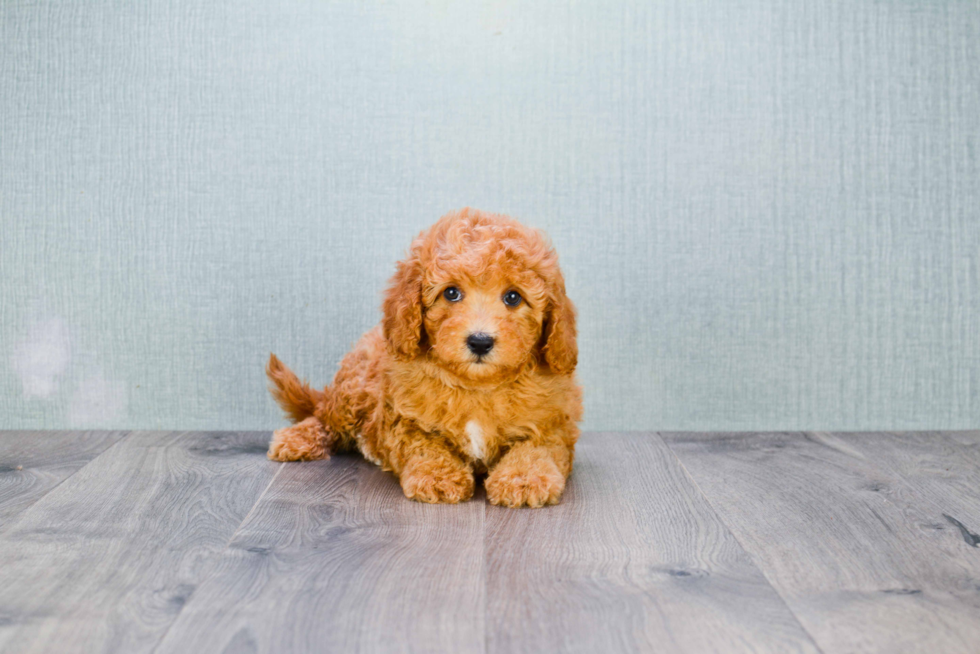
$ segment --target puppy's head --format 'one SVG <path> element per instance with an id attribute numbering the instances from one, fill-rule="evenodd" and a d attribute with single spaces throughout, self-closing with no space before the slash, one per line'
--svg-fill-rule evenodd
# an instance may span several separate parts
<path id="1" fill-rule="evenodd" d="M 390 352 L 404 360 L 424 356 L 463 379 L 488 380 L 507 374 L 532 360 L 560 374 L 573 372 L 577 362 L 575 310 L 566 293 L 556 254 L 542 234 L 504 216 L 466 209 L 446 215 L 413 242 L 408 257 L 399 263 L 383 302 L 383 328 Z"/>

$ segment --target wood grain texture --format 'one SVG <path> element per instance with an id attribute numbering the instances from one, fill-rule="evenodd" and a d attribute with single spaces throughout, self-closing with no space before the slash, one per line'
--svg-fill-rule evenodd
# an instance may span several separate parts
<path id="1" fill-rule="evenodd" d="M 574 471 L 561 505 L 539 510 L 509 510 L 487 505 L 482 492 L 470 503 L 450 506 L 421 505 L 405 500 L 394 478 L 356 457 L 344 456 L 325 462 L 279 465 L 265 459 L 267 433 L 133 433 L 127 434 L 54 434 L 37 453 L 2 440 L 7 455 L 58 471 L 79 463 L 82 449 L 115 442 L 23 510 L 0 533 L 0 652 L 213 652 L 630 652 L 980 652 L 980 540 L 977 529 L 980 433 L 852 434 L 583 434 Z"/>
<path id="2" fill-rule="evenodd" d="M 488 652 L 612 652 L 625 651 L 724 652 L 735 650 L 750 652 L 817 652 L 811 639 L 702 496 L 658 435 L 650 434 L 586 434 L 579 444 L 575 469 L 560 505 L 541 511 L 517 511 L 487 506 Z"/>
<path id="3" fill-rule="evenodd" d="M 824 652 L 977 652 L 980 644 L 980 556 L 944 518 L 940 509 L 917 488 L 881 464 L 881 452 L 904 447 L 898 439 L 883 440 L 875 456 L 863 454 L 855 439 L 843 439 L 830 434 L 781 433 L 757 434 L 706 434 L 678 433 L 662 435 L 712 504 Z"/>
<path id="4" fill-rule="evenodd" d="M 213 556 L 223 548 L 279 466 L 263 457 L 268 433 L 140 433 L 130 435 L 27 509 L 9 529 L 0 534 L 0 568 L 4 573 L 0 589 L 0 647 L 4 652 L 147 651 L 155 646 L 212 565 Z"/>
<path id="5" fill-rule="evenodd" d="M 947 524 L 946 528 L 959 533 L 967 544 L 980 546 L 980 447 L 980 431 L 962 432 L 847 433 L 827 435 L 846 443 L 871 461 L 885 467 L 915 489 L 916 493 L 933 504 L 942 514 Z"/>
<path id="6" fill-rule="evenodd" d="M 125 436 L 124 431 L 67 432 L 1 431 L 0 436 L 0 532 L 9 526 L 15 517 L 105 450 Z"/>
<path id="7" fill-rule="evenodd" d="M 483 496 L 461 505 L 424 505 L 406 500 L 394 477 L 357 457 L 339 456 L 328 461 L 286 464 L 234 536 L 212 577 L 197 590 L 162 643 L 158 652 L 218 651 L 277 652 L 482 652 L 484 640 Z"/>

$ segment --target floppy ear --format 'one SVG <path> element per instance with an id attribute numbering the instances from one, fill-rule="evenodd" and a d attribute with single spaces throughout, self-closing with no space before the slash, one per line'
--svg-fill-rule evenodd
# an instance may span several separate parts
<path id="1" fill-rule="evenodd" d="M 389 349 L 395 353 L 407 358 L 412 358 L 419 355 L 421 351 L 420 343 L 423 335 L 422 320 L 422 269 L 418 258 L 413 254 L 407 259 L 398 263 L 396 272 L 390 280 L 383 304 L 383 330 Z"/>
<path id="2" fill-rule="evenodd" d="M 573 372 L 577 364 L 577 353 L 576 312 L 574 306 L 565 293 L 564 282 L 559 277 L 556 289 L 550 301 L 550 306 L 544 329 L 545 339 L 543 350 L 546 362 L 555 373 L 563 374 Z"/>

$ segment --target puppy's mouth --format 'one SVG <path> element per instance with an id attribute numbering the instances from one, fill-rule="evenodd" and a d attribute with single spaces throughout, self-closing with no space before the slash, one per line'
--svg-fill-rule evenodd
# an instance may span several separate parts
<path id="1" fill-rule="evenodd" d="M 490 353 L 482 354 L 471 353 L 464 361 L 463 368 L 464 370 L 468 369 L 469 373 L 481 376 L 488 374 L 493 370 L 497 368 L 499 363 Z"/>
<path id="2" fill-rule="evenodd" d="M 496 351 L 492 351 L 485 353 L 469 353 L 468 363 L 483 368 L 495 367 L 502 364 Z"/>

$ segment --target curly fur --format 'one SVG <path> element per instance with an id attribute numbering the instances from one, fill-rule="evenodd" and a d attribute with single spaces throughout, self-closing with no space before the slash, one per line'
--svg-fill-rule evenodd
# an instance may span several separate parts
<path id="1" fill-rule="evenodd" d="M 557 504 L 572 468 L 582 411 L 581 392 L 574 375 L 577 362 L 576 311 L 566 292 L 556 253 L 543 234 L 505 216 L 465 209 L 446 215 L 415 239 L 406 258 L 399 262 L 384 297 L 382 323 L 363 336 L 343 360 L 332 384 L 320 392 L 301 381 L 272 354 L 267 370 L 273 396 L 296 424 L 274 432 L 268 457 L 282 461 L 327 458 L 332 452 L 356 448 L 369 460 L 396 474 L 407 497 L 424 502 L 458 502 L 472 498 L 476 476 L 486 474 L 485 487 L 491 503 L 512 507 Z M 494 348 L 481 358 L 466 348 L 466 338 L 477 330 L 494 336 Z M 519 292 L 523 300 L 516 308 L 505 305 L 501 299 L 510 289 Z M 460 289 L 463 298 L 450 303 L 442 293 L 451 285 Z"/>

